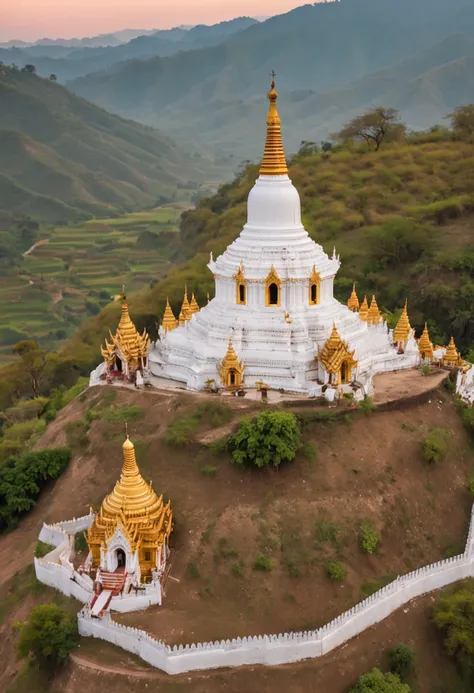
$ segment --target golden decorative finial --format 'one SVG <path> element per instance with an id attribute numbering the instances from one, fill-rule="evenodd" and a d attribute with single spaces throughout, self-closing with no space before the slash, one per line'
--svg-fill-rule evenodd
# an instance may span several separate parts
<path id="1" fill-rule="evenodd" d="M 421 359 L 428 359 L 432 361 L 434 357 L 433 345 L 430 339 L 429 334 L 427 323 L 425 323 L 424 330 L 418 342 L 418 347 Z"/>
<path id="2" fill-rule="evenodd" d="M 184 322 L 185 321 L 190 319 L 192 314 L 190 306 L 187 295 L 187 287 L 185 284 L 185 288 L 184 295 L 181 310 L 179 318 L 181 325 L 182 315 L 183 317 Z"/>
<path id="3" fill-rule="evenodd" d="M 167 332 L 171 331 L 178 326 L 178 321 L 175 317 L 171 308 L 168 297 L 167 298 L 166 305 L 163 317 L 162 324 L 163 329 Z"/>
<path id="4" fill-rule="evenodd" d="M 210 302 L 210 299 L 209 292 L 207 294 L 207 304 L 211 303 Z"/>
<path id="5" fill-rule="evenodd" d="M 288 175 L 288 170 L 281 135 L 281 121 L 277 110 L 276 103 L 278 96 L 275 87 L 275 82 L 274 80 L 275 74 L 273 70 L 271 74 L 272 80 L 270 90 L 267 95 L 270 103 L 266 121 L 267 125 L 267 130 L 265 147 L 260 170 L 260 176 L 271 176 Z"/>
<path id="6" fill-rule="evenodd" d="M 191 315 L 195 313 L 199 312 L 200 308 L 195 297 L 194 293 L 192 293 L 192 298 L 190 304 L 190 309 Z"/>
<path id="7" fill-rule="evenodd" d="M 367 322 L 368 318 L 368 312 L 369 310 L 367 298 L 365 295 L 364 298 L 359 310 L 359 316 L 361 320 Z"/>
<path id="8" fill-rule="evenodd" d="M 368 324 L 378 325 L 381 320 L 381 315 L 374 295 L 373 294 L 370 307 L 367 316 L 367 320 Z"/>
<path id="9" fill-rule="evenodd" d="M 454 340 L 453 335 L 451 338 L 445 354 L 443 358 L 443 362 L 447 364 L 452 366 L 458 364 L 460 360 L 460 356 L 457 350 Z"/>
<path id="10" fill-rule="evenodd" d="M 407 342 L 409 338 L 412 329 L 409 320 L 407 309 L 407 298 L 399 320 L 394 330 L 393 337 L 394 342 L 398 344 L 398 343 Z"/>
<path id="11" fill-rule="evenodd" d="M 358 312 L 359 308 L 359 302 L 356 291 L 356 284 L 354 281 L 352 292 L 347 304 L 348 308 L 352 311 L 354 312 Z"/>
<path id="12" fill-rule="evenodd" d="M 128 424 L 126 421 L 125 426 L 125 434 L 127 438 L 129 437 L 128 432 Z"/>

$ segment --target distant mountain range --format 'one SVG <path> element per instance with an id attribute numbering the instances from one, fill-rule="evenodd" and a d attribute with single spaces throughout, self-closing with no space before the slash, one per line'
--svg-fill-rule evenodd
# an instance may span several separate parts
<path id="1" fill-rule="evenodd" d="M 44 38 L 31 42 L 13 39 L 6 42 L 0 42 L 0 48 L 6 48 L 17 47 L 30 48 L 36 46 L 86 47 L 109 46 L 115 46 L 130 41 L 138 36 L 151 34 L 156 32 L 156 29 L 148 30 L 142 30 L 126 29 L 121 31 L 89 37 L 82 38 L 62 39 L 60 38 L 56 39 Z"/>
<path id="2" fill-rule="evenodd" d="M 209 180 L 213 163 L 188 142 L 181 149 L 170 139 L 154 129 L 112 115 L 68 91 L 62 86 L 29 73 L 4 68 L 0 75 L 0 209 L 11 213 L 26 214 L 47 222 L 70 221 L 93 215 L 107 215 L 134 207 L 150 207 L 175 195 L 177 188 L 194 188 L 200 181 Z"/>
<path id="3" fill-rule="evenodd" d="M 92 72 L 109 68 L 125 61 L 149 58 L 155 56 L 170 56 L 181 51 L 186 51 L 218 44 L 234 34 L 258 23 L 254 18 L 237 18 L 211 26 L 201 25 L 190 28 L 179 27 L 172 29 L 145 33 L 144 35 L 134 36 L 125 43 L 121 40 L 126 31 L 114 43 L 112 39 L 116 34 L 105 37 L 99 37 L 69 42 L 60 40 L 53 42 L 41 41 L 31 46 L 0 48 L 0 60 L 6 64 L 16 64 L 22 67 L 28 63 L 34 63 L 39 74 L 46 76 L 54 73 L 61 82 L 74 79 Z M 98 43 L 107 39 L 108 43 Z"/>

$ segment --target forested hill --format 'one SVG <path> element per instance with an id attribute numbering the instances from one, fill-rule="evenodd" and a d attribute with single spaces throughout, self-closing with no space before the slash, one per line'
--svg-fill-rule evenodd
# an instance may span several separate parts
<path id="1" fill-rule="evenodd" d="M 169 138 L 156 130 L 110 114 L 51 81 L 26 72 L 3 67 L 0 71 L 0 210 L 29 215 L 46 222 L 68 221 L 93 215 L 108 214 L 132 207 L 152 206 L 161 198 L 172 198 L 178 186 L 186 188 L 190 181 L 199 182 L 208 177 L 211 162 L 199 154 L 192 156 L 192 147 L 180 148 Z"/>

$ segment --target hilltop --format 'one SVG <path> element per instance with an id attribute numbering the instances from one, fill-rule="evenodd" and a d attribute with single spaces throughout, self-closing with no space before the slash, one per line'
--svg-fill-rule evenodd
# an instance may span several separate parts
<path id="1" fill-rule="evenodd" d="M 75 80 L 70 84 L 73 90 L 107 109 L 174 133 L 185 127 L 198 141 L 250 157 L 258 138 L 258 113 L 264 113 L 263 95 L 271 69 L 277 71 L 277 86 L 281 96 L 281 112 L 286 124 L 285 137 L 290 151 L 295 151 L 301 140 L 320 140 L 341 126 L 352 113 L 376 102 L 388 107 L 399 107 L 411 128 L 428 128 L 454 107 L 470 101 L 473 86 L 471 63 L 474 34 L 474 8 L 464 0 L 393 2 L 373 0 L 343 0 L 339 2 L 306 5 L 241 31 L 215 46 L 182 52 L 173 56 L 128 62 Z"/>
<path id="2" fill-rule="evenodd" d="M 211 173 L 212 162 L 190 145 L 180 147 L 169 138 L 156 130 L 112 115 L 72 93 L 58 84 L 35 75 L 4 67 L 0 74 L 0 147 L 2 154 L 0 169 L 0 209 L 19 214 L 27 214 L 45 222 L 67 221 L 107 215 L 138 207 L 150 207 L 173 198 L 178 187 L 183 189 L 195 187 Z"/>
<path id="3" fill-rule="evenodd" d="M 307 407 L 291 409 L 298 415 L 305 443 L 312 443 L 313 454 L 301 452 L 295 461 L 274 473 L 235 469 L 226 454 L 216 454 L 208 444 L 234 430 L 243 415 L 258 413 L 260 405 L 184 393 L 140 392 L 122 388 L 97 387 L 86 392 L 60 412 L 37 443 L 38 448 L 69 444 L 75 453 L 69 467 L 13 532 L 0 537 L 0 593 L 4 600 L 1 653 L 4 664 L 0 680 L 3 688 L 10 684 L 15 670 L 11 625 L 35 603 L 52 600 L 55 592 L 28 587 L 28 569 L 41 523 L 86 514 L 91 503 L 96 509 L 117 479 L 122 463 L 123 422 L 127 420 L 142 474 L 153 481 L 153 487 L 171 499 L 175 521 L 172 567 L 163 607 L 115 618 L 146 629 L 171 643 L 232 637 L 246 634 L 310 629 L 327 621 L 400 574 L 463 550 L 472 503 L 465 482 L 472 468 L 472 451 L 451 397 L 444 389 L 428 394 L 418 402 L 365 416 L 362 412 L 346 412 L 345 417 Z M 310 690 L 310 680 L 329 693 L 342 693 L 403 629 L 415 634 L 420 651 L 419 690 L 428 690 L 437 678 L 446 681 L 453 672 L 427 622 L 425 610 L 413 610 L 380 626 L 384 635 L 374 649 L 373 631 L 348 644 L 351 655 L 337 671 L 333 668 L 340 656 L 278 669 L 257 673 L 248 691 L 267 690 L 283 670 L 305 690 Z M 194 673 L 176 680 L 162 679 L 161 686 L 181 685 L 197 691 L 204 679 L 207 691 L 219 690 L 224 675 L 231 691 L 240 691 L 246 671 Z M 436 427 L 446 430 L 450 445 L 444 462 L 431 467 L 422 459 L 421 444 L 430 430 Z M 102 643 L 82 643 L 77 654 L 96 665 L 127 666 L 131 659 Z M 359 550 L 360 523 L 370 523 L 381 537 L 380 550 L 371 556 Z M 164 441 L 169 428 L 187 422 L 201 410 L 200 420 L 178 447 Z M 340 584 L 326 576 L 325 565 L 334 559 L 345 564 L 348 577 Z M 270 557 L 270 569 L 258 570 L 253 565 L 260 554 Z M 69 599 L 71 610 L 81 606 Z M 435 663 L 433 652 L 440 652 Z"/>

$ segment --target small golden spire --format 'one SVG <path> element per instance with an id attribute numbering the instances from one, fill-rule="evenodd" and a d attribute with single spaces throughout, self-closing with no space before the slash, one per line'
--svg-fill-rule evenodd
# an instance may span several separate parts
<path id="1" fill-rule="evenodd" d="M 433 349 L 433 345 L 430 339 L 427 324 L 426 322 L 422 335 L 418 341 L 418 347 L 420 355 L 422 359 L 426 359 L 433 360 L 434 356 Z"/>
<path id="2" fill-rule="evenodd" d="M 451 338 L 445 354 L 442 361 L 450 365 L 454 365 L 458 364 L 460 360 L 460 356 L 457 350 L 454 340 L 453 335 Z"/>
<path id="3" fill-rule="evenodd" d="M 260 176 L 271 176 L 288 175 L 288 170 L 282 141 L 281 130 L 281 121 L 277 110 L 276 103 L 278 96 L 275 87 L 275 72 L 270 73 L 272 77 L 271 88 L 267 95 L 270 103 L 266 121 L 267 125 L 267 130 L 265 147 L 260 170 Z"/>
<path id="4" fill-rule="evenodd" d="M 364 298 L 359 310 L 359 316 L 361 320 L 367 322 L 368 318 L 369 307 L 368 306 L 367 298 L 365 295 Z"/>
<path id="5" fill-rule="evenodd" d="M 199 312 L 200 308 L 195 297 L 194 293 L 192 293 L 192 298 L 190 304 L 190 310 L 191 314 L 193 314 Z"/>
<path id="6" fill-rule="evenodd" d="M 244 370 L 243 362 L 238 357 L 233 347 L 232 337 L 229 337 L 228 348 L 223 360 L 219 363 L 219 373 L 223 386 L 240 386 L 242 382 Z"/>
<path id="7" fill-rule="evenodd" d="M 358 312 L 359 308 L 359 300 L 356 291 L 356 284 L 354 281 L 352 292 L 347 304 L 348 308 L 353 312 Z"/>
<path id="8" fill-rule="evenodd" d="M 373 294 L 370 307 L 368 312 L 367 319 L 368 324 L 378 325 L 381 320 L 381 315 L 374 295 Z"/>
<path id="9" fill-rule="evenodd" d="M 179 318 L 181 324 L 182 315 L 183 317 L 184 322 L 185 321 L 190 319 L 192 314 L 189 302 L 187 295 L 187 287 L 185 284 L 185 288 L 184 295 L 181 310 Z"/>
<path id="10" fill-rule="evenodd" d="M 168 297 L 167 297 L 165 310 L 162 321 L 162 326 L 166 333 L 175 329 L 178 325 L 178 321 L 175 317 L 171 308 Z"/>
<path id="11" fill-rule="evenodd" d="M 393 337 L 395 343 L 407 342 L 411 332 L 411 326 L 409 320 L 407 309 L 407 298 L 399 320 L 394 330 Z"/>

